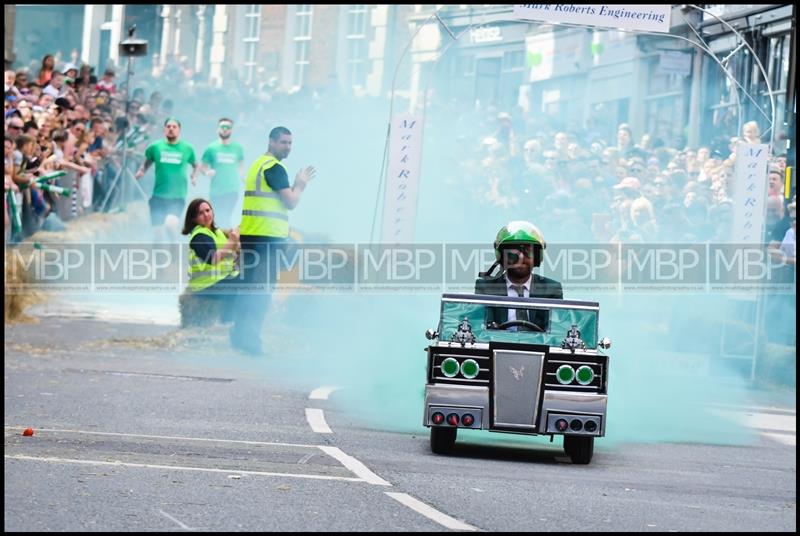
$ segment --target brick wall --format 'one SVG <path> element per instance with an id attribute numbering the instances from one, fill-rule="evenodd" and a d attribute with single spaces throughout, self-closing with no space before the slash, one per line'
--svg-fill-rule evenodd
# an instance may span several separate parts
<path id="1" fill-rule="evenodd" d="M 309 64 L 306 76 L 306 86 L 312 88 L 322 88 L 327 86 L 336 72 L 336 64 L 337 42 L 340 6 L 338 4 L 332 5 L 319 5 L 314 5 L 312 29 L 312 36 L 309 54 Z"/>
<path id="2" fill-rule="evenodd" d="M 258 62 L 265 70 L 266 79 L 272 76 L 281 77 L 281 69 L 284 61 L 292 61 L 292 49 L 284 50 L 287 27 L 287 5 L 263 5 L 261 13 L 260 46 Z"/>

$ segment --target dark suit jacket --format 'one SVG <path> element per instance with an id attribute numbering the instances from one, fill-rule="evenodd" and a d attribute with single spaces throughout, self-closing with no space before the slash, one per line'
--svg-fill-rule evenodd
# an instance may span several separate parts
<path id="1" fill-rule="evenodd" d="M 554 299 L 563 299 L 563 290 L 559 281 L 533 274 L 532 281 L 531 297 Z M 475 286 L 475 294 L 502 296 L 507 296 L 507 279 L 504 272 L 497 277 L 489 278 L 477 278 Z M 507 309 L 500 309 L 488 307 L 486 323 L 495 322 L 500 324 L 508 320 Z M 547 331 L 547 313 L 543 311 L 532 311 L 531 321 Z"/>

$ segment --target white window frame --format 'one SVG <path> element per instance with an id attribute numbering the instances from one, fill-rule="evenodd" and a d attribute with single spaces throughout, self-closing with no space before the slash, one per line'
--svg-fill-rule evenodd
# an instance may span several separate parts
<path id="1" fill-rule="evenodd" d="M 347 46 L 347 76 L 348 84 L 352 87 L 365 87 L 367 74 L 366 69 L 369 55 L 367 37 L 369 6 L 365 4 L 362 5 L 349 5 L 347 13 L 347 32 L 346 36 Z M 358 71 L 363 68 L 363 72 Z M 353 51 L 357 51 L 356 55 Z"/>
<path id="2" fill-rule="evenodd" d="M 244 23 L 245 37 L 243 38 L 244 46 L 244 53 L 245 83 L 249 85 L 253 83 L 255 71 L 258 64 L 258 47 L 260 40 L 260 29 L 261 5 L 246 5 Z"/>
<path id="3" fill-rule="evenodd" d="M 313 12 L 313 5 L 297 5 L 295 13 L 293 43 L 294 41 L 294 66 L 293 77 L 294 87 L 298 88 L 302 87 L 305 81 L 305 76 L 309 63 L 309 55 L 310 43 L 312 36 Z"/>

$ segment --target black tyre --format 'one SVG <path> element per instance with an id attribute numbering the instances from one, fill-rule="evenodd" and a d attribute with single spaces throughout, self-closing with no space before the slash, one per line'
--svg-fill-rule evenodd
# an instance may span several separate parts
<path id="1" fill-rule="evenodd" d="M 432 426 L 431 429 L 430 440 L 431 450 L 437 454 L 448 454 L 452 449 L 456 440 L 457 434 L 457 428 Z"/>
<path id="2" fill-rule="evenodd" d="M 594 437 L 587 436 L 568 435 L 564 437 L 564 449 L 566 453 L 570 458 L 573 464 L 590 464 L 593 454 Z"/>

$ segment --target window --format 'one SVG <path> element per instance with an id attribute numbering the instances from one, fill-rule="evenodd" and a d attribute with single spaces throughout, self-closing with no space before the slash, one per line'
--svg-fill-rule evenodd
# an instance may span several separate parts
<path id="1" fill-rule="evenodd" d="M 347 33 L 346 37 L 347 43 L 347 77 L 348 85 L 352 87 L 359 86 L 363 87 L 366 82 L 368 53 L 367 32 L 367 18 L 368 12 L 367 5 L 352 5 L 348 7 Z"/>
<path id="2" fill-rule="evenodd" d="M 526 54 L 525 50 L 517 50 L 513 51 L 504 52 L 502 64 L 502 70 L 505 72 L 523 70 L 525 66 L 525 60 Z"/>
<path id="3" fill-rule="evenodd" d="M 261 5 L 247 5 L 245 9 L 245 36 L 243 40 L 245 44 L 245 59 L 244 63 L 245 69 L 245 82 L 250 85 L 254 80 L 255 69 L 258 62 L 257 54 L 260 32 L 260 15 Z"/>
<path id="4" fill-rule="evenodd" d="M 786 109 L 786 94 L 790 64 L 789 64 L 791 49 L 791 38 L 789 34 L 783 34 L 769 39 L 769 57 L 768 74 L 772 90 L 772 95 L 775 100 L 776 114 L 776 128 L 781 124 L 781 117 L 782 111 Z M 765 87 L 764 93 L 763 106 L 767 113 L 771 110 L 769 102 L 769 94 Z"/>
<path id="5" fill-rule="evenodd" d="M 783 35 L 770 38 L 769 43 L 769 56 L 768 74 L 773 91 L 785 92 L 787 85 L 790 55 L 790 34 Z"/>
<path id="6" fill-rule="evenodd" d="M 294 74 L 293 79 L 295 87 L 302 87 L 304 83 L 306 70 L 309 63 L 309 47 L 312 34 L 312 27 L 313 5 L 297 5 L 295 13 L 295 32 L 294 39 L 295 49 Z"/>

